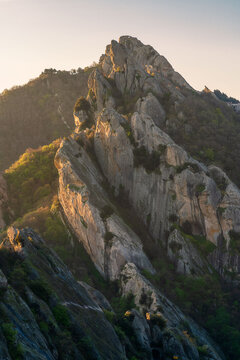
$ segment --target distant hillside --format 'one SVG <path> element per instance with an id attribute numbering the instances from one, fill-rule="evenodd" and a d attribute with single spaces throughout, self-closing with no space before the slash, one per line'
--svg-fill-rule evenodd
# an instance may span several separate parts
<path id="1" fill-rule="evenodd" d="M 185 99 L 178 103 L 174 102 L 173 96 L 169 95 L 168 101 L 164 104 L 167 116 L 166 124 L 163 128 L 174 140 L 178 145 L 182 146 L 196 159 L 203 162 L 208 165 L 213 164 L 220 166 L 237 185 L 240 186 L 239 162 L 240 152 L 240 118 L 239 114 L 235 113 L 233 109 L 225 103 L 221 101 L 215 96 L 213 92 L 208 93 L 204 92 L 202 93 L 192 92 L 184 90 Z"/>
<path id="2" fill-rule="evenodd" d="M 87 95 L 87 82 L 89 74 L 92 69 L 85 68 L 85 71 L 80 69 L 76 72 L 58 71 L 52 69 L 46 70 L 37 78 L 28 82 L 26 85 L 13 88 L 9 90 L 5 90 L 0 96 L 0 171 L 6 168 L 12 163 L 29 147 L 36 147 L 46 144 L 59 137 L 67 135 L 72 132 L 73 124 L 72 109 L 77 97 L 83 95 Z"/>
<path id="3" fill-rule="evenodd" d="M 214 94 L 221 100 L 225 102 L 235 104 L 239 103 L 239 100 L 236 99 L 232 97 L 230 97 L 218 90 L 214 90 Z"/>

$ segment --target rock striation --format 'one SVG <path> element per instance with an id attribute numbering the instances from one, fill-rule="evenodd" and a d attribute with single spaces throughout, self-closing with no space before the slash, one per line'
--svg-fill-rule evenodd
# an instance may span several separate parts
<path id="1" fill-rule="evenodd" d="M 8 205 L 7 189 L 7 185 L 5 180 L 3 176 L 0 173 L 0 230 L 4 228 L 6 224 L 5 222 L 6 222 L 5 216 L 8 212 L 10 214 L 11 212 Z"/>
<path id="2" fill-rule="evenodd" d="M 237 231 L 237 218 L 233 218 L 239 205 L 238 201 L 226 203 L 231 193 L 232 199 L 237 197 L 237 189 L 219 168 L 206 166 L 192 158 L 184 149 L 179 146 L 161 129 L 166 120 L 163 104 L 166 94 L 170 91 L 176 102 L 181 102 L 184 97 L 184 89 L 192 90 L 183 78 L 175 72 L 165 58 L 156 53 L 154 49 L 131 37 L 122 37 L 118 42 L 112 41 L 101 58 L 99 68 L 93 71 L 89 78 L 89 87 L 88 100 L 91 106 L 91 113 L 83 111 L 75 115 L 76 131 L 69 137 L 63 141 L 56 155 L 55 164 L 59 173 L 59 198 L 65 216 L 76 236 L 81 241 L 97 268 L 104 277 L 111 280 L 119 279 L 122 296 L 133 295 L 141 313 L 132 312 L 137 336 L 151 359 L 154 353 L 158 356 L 180 356 L 184 359 L 200 359 L 200 347 L 207 347 L 209 359 L 223 359 L 224 357 L 205 331 L 197 326 L 192 320 L 187 318 L 144 277 L 143 271 L 153 275 L 155 271 L 143 250 L 143 241 L 129 225 L 123 216 L 115 200 L 127 202 L 156 243 L 161 243 L 170 259 L 174 264 L 177 272 L 188 275 L 198 275 L 212 272 L 211 263 L 223 276 L 226 270 L 238 272 L 238 254 L 233 255 L 230 249 L 230 231 Z M 145 318 L 146 311 L 155 318 L 159 326 L 153 327 L 154 321 L 149 324 Z M 210 251 L 203 253 L 202 244 L 207 244 Z M 223 194 L 221 187 L 221 181 L 227 184 Z M 226 215 L 231 217 L 232 221 L 227 221 Z M 221 246 L 226 238 L 225 249 Z M 189 330 L 185 329 L 188 322 Z M 195 339 L 192 344 L 191 337 Z"/>
<path id="3" fill-rule="evenodd" d="M 201 359 L 201 348 L 208 349 L 208 359 L 224 359 L 224 357 L 205 331 L 191 320 L 186 318 L 180 310 L 159 292 L 143 275 L 144 271 L 153 275 L 155 271 L 143 249 L 144 236 L 138 236 L 121 212 L 117 202 L 125 202 L 144 225 L 150 237 L 163 248 L 178 273 L 195 276 L 213 272 L 212 266 L 225 278 L 230 279 L 232 275 L 239 279 L 240 267 L 240 226 L 239 222 L 240 192 L 223 171 L 215 166 L 206 166 L 193 158 L 166 133 L 162 130 L 167 120 L 164 107 L 169 92 L 177 107 L 184 100 L 186 91 L 194 91 L 190 86 L 172 67 L 164 57 L 160 55 L 150 46 L 143 45 L 138 39 L 124 36 L 108 45 L 100 60 L 99 67 L 90 74 L 88 83 L 89 91 L 87 98 L 91 106 L 91 111 L 75 114 L 76 131 L 69 137 L 63 141 L 56 155 L 55 164 L 59 173 L 59 199 L 65 216 L 77 238 L 81 241 L 96 267 L 105 278 L 112 280 L 120 280 L 120 288 L 123 296 L 133 293 L 140 312 L 133 312 L 135 330 L 139 340 L 150 354 L 147 358 L 157 354 L 155 358 L 164 358 L 169 359 L 178 356 L 184 359 Z M 152 314 L 158 326 L 149 325 L 144 316 L 146 312 Z"/>
<path id="4" fill-rule="evenodd" d="M 20 358 L 24 359 L 53 360 L 62 358 L 67 359 L 85 359 L 89 358 L 100 359 L 126 359 L 124 350 L 111 324 L 106 320 L 102 308 L 98 305 L 99 301 L 95 301 L 96 296 L 90 296 L 84 284 L 78 283 L 66 266 L 59 258 L 54 251 L 48 248 L 43 239 L 30 228 L 21 230 L 9 227 L 7 236 L 0 245 L 1 268 L 0 275 L 0 310 L 1 314 L 0 325 L 0 358 L 8 360 Z M 101 294 L 97 296 L 103 303 L 105 298 Z"/>

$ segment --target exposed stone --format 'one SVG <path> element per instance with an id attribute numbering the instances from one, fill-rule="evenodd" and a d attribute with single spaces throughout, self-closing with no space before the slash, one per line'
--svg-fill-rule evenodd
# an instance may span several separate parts
<path id="1" fill-rule="evenodd" d="M 77 112 L 74 112 L 74 116 L 75 126 L 75 132 L 78 133 L 81 131 L 81 127 L 83 123 L 84 124 L 88 119 L 88 115 L 85 111 L 81 110 Z"/>
<path id="2" fill-rule="evenodd" d="M 145 317 L 138 312 L 138 311 L 133 309 L 131 312 L 132 316 L 134 316 L 134 318 L 132 322 L 132 326 L 136 335 L 138 341 L 141 347 L 150 353 L 151 351 L 151 344 L 150 346 L 151 338 L 151 334 L 150 329 Z"/>
<path id="3" fill-rule="evenodd" d="M 203 329 L 199 328 L 197 324 L 189 318 L 184 315 L 179 308 L 172 303 L 143 276 L 139 272 L 135 265 L 129 263 L 123 268 L 120 279 L 121 283 L 122 295 L 133 294 L 135 297 L 135 302 L 139 309 L 145 315 L 146 311 L 152 313 L 161 313 L 166 321 L 166 326 L 162 331 L 162 335 L 154 331 L 155 342 L 158 338 L 163 343 L 163 350 L 165 354 L 177 355 L 186 360 L 199 359 L 199 355 L 196 346 L 193 342 L 189 341 L 188 334 L 190 328 L 192 339 L 196 339 L 198 346 L 207 345 L 211 354 L 212 359 L 219 360 L 222 358 L 218 353 L 219 349 L 209 337 L 207 333 Z M 188 324 L 188 329 L 186 329 L 186 324 Z"/>
<path id="4" fill-rule="evenodd" d="M 155 96 L 151 93 L 149 93 L 146 97 L 142 98 L 139 98 L 139 99 L 136 104 L 136 111 L 141 114 L 142 113 L 147 115 L 151 117 L 155 124 L 161 128 L 164 124 L 166 115 L 164 110 L 163 108 Z"/>
<path id="5" fill-rule="evenodd" d="M 87 291 L 92 300 L 103 310 L 113 311 L 112 307 L 109 302 L 103 294 L 99 291 L 92 287 L 86 283 L 82 281 L 79 281 L 79 284 L 84 287 Z"/>
<path id="6" fill-rule="evenodd" d="M 22 287 L 19 292 L 10 285 L 6 286 L 6 278 L 0 272 L 0 282 L 4 282 L 4 292 L 1 297 L 1 310 L 2 322 L 7 322 L 7 326 L 12 327 L 16 338 L 15 342 L 22 350 L 24 360 L 54 360 L 58 358 L 58 338 L 61 342 L 63 336 L 61 324 L 59 328 L 59 320 L 54 310 L 60 305 L 64 307 L 68 318 L 71 323 L 70 331 L 74 331 L 74 337 L 78 342 L 87 338 L 96 359 L 126 360 L 123 348 L 112 326 L 106 319 L 101 308 L 82 284 L 78 283 L 66 266 L 59 258 L 53 250 L 49 249 L 39 235 L 30 229 L 22 229 L 20 235 L 24 242 L 24 257 L 28 275 L 26 283 L 24 276 L 21 276 Z M 72 340 L 64 345 L 73 354 L 73 358 L 83 360 L 82 354 Z M 3 359 L 12 359 L 7 357 L 6 344 L 0 328 L 0 355 L 4 355 Z M 9 243 L 14 244 L 18 235 L 18 229 L 10 228 L 9 233 Z M 104 296 L 97 292 L 93 292 L 101 302 L 106 303 Z M 15 268 L 9 263 L 9 274 Z M 2 243 L 2 249 L 9 250 L 8 246 Z M 46 340 L 46 331 L 48 331 L 48 339 Z M 12 251 L 18 250 L 12 247 Z M 33 288 L 31 284 L 37 284 Z M 21 266 L 21 259 L 19 265 Z"/>
<path id="7" fill-rule="evenodd" d="M 198 252 L 197 250 L 188 238 L 184 238 L 181 234 L 179 230 L 175 229 L 170 235 L 168 239 L 168 243 L 167 250 L 168 255 L 175 265 L 176 271 L 179 273 L 187 275 L 200 275 L 204 273 L 207 268 L 210 272 L 210 269 L 206 261 L 204 261 L 202 256 Z"/>
<path id="8" fill-rule="evenodd" d="M 105 107 L 113 107 L 115 102 L 112 96 L 112 91 L 111 86 L 109 83 L 100 72 L 97 68 L 90 74 L 88 82 L 89 89 L 91 89 L 91 91 L 88 96 L 88 99 L 93 106 L 94 109 L 97 108 L 99 112 L 101 110 Z M 92 97 L 91 94 L 95 94 Z"/>

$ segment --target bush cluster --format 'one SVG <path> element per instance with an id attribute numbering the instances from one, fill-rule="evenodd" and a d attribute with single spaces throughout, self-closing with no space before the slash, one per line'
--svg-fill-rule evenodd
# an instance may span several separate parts
<path id="1" fill-rule="evenodd" d="M 82 96 L 79 98 L 78 98 L 74 106 L 74 112 L 77 112 L 82 110 L 88 112 L 91 110 L 91 107 L 89 102 Z"/>

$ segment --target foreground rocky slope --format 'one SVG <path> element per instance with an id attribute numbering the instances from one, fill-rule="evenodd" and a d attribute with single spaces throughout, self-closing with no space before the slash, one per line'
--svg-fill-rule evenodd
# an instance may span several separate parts
<path id="1" fill-rule="evenodd" d="M 31 229 L 18 230 L 12 227 L 8 229 L 8 236 L 2 242 L 0 246 L 1 269 L 0 274 L 0 288 L 1 292 L 0 305 L 1 316 L 0 325 L 0 359 L 127 359 L 126 354 L 138 355 L 140 359 L 171 359 L 175 356 L 185 359 L 224 359 L 223 355 L 218 354 L 217 346 L 211 341 L 207 334 L 192 321 L 184 316 L 181 311 L 154 288 L 138 271 L 134 264 L 128 263 L 123 270 L 120 278 L 123 295 L 128 295 L 132 291 L 140 310 L 131 309 L 117 320 L 113 320 L 115 316 L 110 305 L 103 295 L 86 284 L 75 280 L 71 273 L 54 252 L 47 247 L 42 238 Z M 147 319 L 142 314 L 141 291 L 152 298 L 152 302 Z M 111 319 L 112 325 L 105 317 Z"/>
<path id="2" fill-rule="evenodd" d="M 30 229 L 18 230 L 14 228 L 9 228 L 8 237 L 4 239 L 0 247 L 1 268 L 0 279 L 1 296 L 0 303 L 1 318 L 0 323 L 0 359 L 49 359 L 125 359 L 124 350 L 112 326 L 106 319 L 100 305 L 96 303 L 83 286 L 74 279 L 71 273 L 53 251 L 47 248 L 42 238 Z"/>

